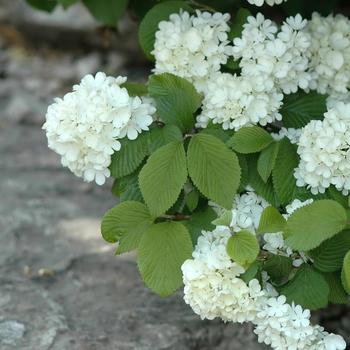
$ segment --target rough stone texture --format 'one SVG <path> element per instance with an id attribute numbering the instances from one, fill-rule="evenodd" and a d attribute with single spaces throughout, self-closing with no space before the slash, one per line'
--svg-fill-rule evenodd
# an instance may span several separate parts
<path id="1" fill-rule="evenodd" d="M 225 325 L 219 322 L 203 322 L 183 302 L 180 294 L 168 299 L 161 299 L 145 288 L 138 275 L 132 254 L 116 258 L 113 254 L 113 247 L 104 243 L 99 232 L 99 221 L 104 212 L 116 203 L 107 185 L 103 188 L 83 182 L 61 167 L 57 156 L 47 148 L 45 136 L 40 128 L 43 121 L 46 107 L 53 97 L 67 91 L 72 83 L 88 72 L 103 69 L 112 73 L 127 74 L 137 78 L 144 76 L 147 69 L 143 66 L 127 66 L 128 56 L 121 52 L 92 50 L 82 53 L 54 47 L 40 47 L 33 50 L 18 31 L 2 33 L 0 28 L 0 350 L 220 350 L 237 349 L 257 350 L 266 348 L 258 344 L 249 326 Z M 329 328 L 347 334 L 350 330 L 348 312 L 341 309 L 337 316 L 330 315 Z M 0 14 L 10 10 L 3 5 L 16 3 L 0 0 Z"/>

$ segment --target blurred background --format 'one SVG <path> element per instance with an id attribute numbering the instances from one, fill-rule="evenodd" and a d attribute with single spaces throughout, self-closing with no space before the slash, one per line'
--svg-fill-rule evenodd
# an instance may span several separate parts
<path id="1" fill-rule="evenodd" d="M 145 80 L 151 69 L 137 45 L 137 25 L 128 15 L 119 22 L 118 31 L 102 28 L 79 2 L 65 11 L 60 6 L 50 14 L 33 9 L 22 0 L 0 0 L 0 350 L 24 349 L 29 350 L 105 350 L 205 350 L 266 349 L 258 344 L 249 326 L 225 325 L 219 322 L 203 322 L 183 302 L 181 293 L 168 299 L 162 299 L 148 291 L 140 279 L 132 255 L 124 255 L 115 259 L 112 246 L 105 244 L 100 235 L 99 226 L 103 213 L 117 202 L 110 192 L 110 186 L 99 187 L 93 184 L 86 184 L 61 166 L 58 156 L 47 148 L 45 134 L 41 129 L 47 107 L 55 96 L 61 96 L 85 75 L 102 70 L 111 75 L 126 75 L 133 81 Z M 349 309 L 333 308 L 315 316 L 315 321 L 347 337 L 350 333 Z"/>

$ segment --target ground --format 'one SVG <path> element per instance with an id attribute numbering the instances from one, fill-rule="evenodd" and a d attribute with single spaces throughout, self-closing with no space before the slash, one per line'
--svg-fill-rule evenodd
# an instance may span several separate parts
<path id="1" fill-rule="evenodd" d="M 83 182 L 61 166 L 58 157 L 47 148 L 45 136 L 41 129 L 46 107 L 53 97 L 64 93 L 72 83 L 80 79 L 84 74 L 102 69 L 119 74 L 128 74 L 140 78 L 146 74 L 147 67 L 138 66 L 130 58 L 129 51 L 116 48 L 107 51 L 98 47 L 87 33 L 95 24 L 85 13 L 79 30 L 70 27 L 72 22 L 63 20 L 60 12 L 53 28 L 45 16 L 37 15 L 13 1 L 9 7 L 5 0 L 0 0 L 0 350 L 190 350 L 266 349 L 258 344 L 249 326 L 243 326 L 201 321 L 182 300 L 181 292 L 168 299 L 162 299 L 150 292 L 140 280 L 132 254 L 115 258 L 112 247 L 102 240 L 99 230 L 99 223 L 104 212 L 116 203 L 117 199 L 111 195 L 108 185 L 101 187 Z M 348 310 L 340 309 L 326 319 L 328 327 L 346 334 L 350 330 Z M 53 44 L 70 30 L 77 40 L 88 37 L 81 52 L 71 47 L 72 42 L 64 43 L 58 48 Z M 22 32 L 30 24 L 29 38 Z M 32 38 L 37 36 L 44 42 L 40 45 Z"/>

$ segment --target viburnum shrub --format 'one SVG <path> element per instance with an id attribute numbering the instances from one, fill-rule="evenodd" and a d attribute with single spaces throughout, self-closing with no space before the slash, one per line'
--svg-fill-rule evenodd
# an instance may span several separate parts
<path id="1" fill-rule="evenodd" d="M 184 301 L 203 319 L 219 318 L 231 322 L 252 322 L 259 341 L 277 349 L 346 349 L 345 340 L 340 336 L 326 332 L 322 327 L 310 324 L 310 312 L 334 304 L 348 304 L 350 289 L 350 212 L 348 198 L 350 187 L 350 20 L 342 14 L 324 16 L 315 11 L 308 20 L 300 14 L 287 17 L 279 23 L 264 17 L 254 5 L 263 6 L 263 0 L 248 0 L 246 9 L 233 6 L 232 16 L 218 12 L 211 6 L 192 1 L 160 1 L 145 14 L 139 28 L 140 45 L 148 58 L 155 63 L 147 84 L 130 82 L 124 77 L 111 77 L 101 73 L 85 76 L 73 91 L 58 99 L 49 107 L 44 126 L 50 148 L 62 156 L 62 164 L 84 180 L 102 185 L 108 177 L 114 178 L 113 192 L 121 202 L 107 212 L 102 221 L 101 232 L 106 241 L 117 245 L 116 254 L 137 250 L 137 266 L 146 285 L 161 296 L 169 296 L 184 284 Z M 265 0 L 267 5 L 282 4 L 282 0 Z"/>

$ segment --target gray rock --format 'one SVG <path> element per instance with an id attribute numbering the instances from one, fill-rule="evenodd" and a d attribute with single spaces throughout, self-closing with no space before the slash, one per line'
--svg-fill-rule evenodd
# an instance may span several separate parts
<path id="1" fill-rule="evenodd" d="M 11 320 L 7 320 L 7 321 L 0 322 L 0 344 L 9 345 L 17 345 L 19 341 L 23 336 L 25 331 L 25 327 L 23 324 L 16 321 Z"/>

